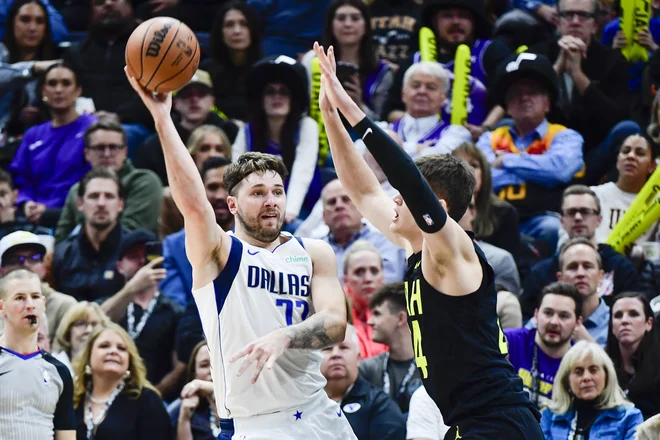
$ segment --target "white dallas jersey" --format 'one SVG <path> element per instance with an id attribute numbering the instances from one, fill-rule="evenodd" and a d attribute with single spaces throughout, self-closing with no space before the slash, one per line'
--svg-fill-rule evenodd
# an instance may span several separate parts
<path id="1" fill-rule="evenodd" d="M 288 240 L 271 251 L 251 245 L 230 234 L 232 242 L 227 263 L 216 279 L 207 285 L 192 292 L 198 309 L 211 357 L 212 376 L 217 407 L 221 418 L 245 417 L 288 410 L 311 400 L 323 391 L 326 381 L 320 371 L 323 355 L 317 350 L 287 349 L 277 361 L 272 370 L 263 369 L 255 384 L 250 383 L 256 367 L 256 361 L 238 378 L 237 373 L 245 358 L 229 363 L 232 356 L 250 343 L 276 329 L 300 323 L 314 313 L 311 296 L 312 261 L 301 240 L 283 232 L 281 237 Z"/>

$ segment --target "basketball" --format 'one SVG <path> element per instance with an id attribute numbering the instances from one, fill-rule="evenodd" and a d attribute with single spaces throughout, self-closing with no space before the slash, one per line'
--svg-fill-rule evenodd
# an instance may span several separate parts
<path id="1" fill-rule="evenodd" d="M 198 41 L 193 31 L 179 20 L 169 17 L 155 17 L 142 23 L 133 31 L 126 45 L 125 56 L 126 63 L 141 86 L 151 92 L 166 93 L 178 89 L 188 83 L 198 69 L 200 57 L 200 49 Z"/>

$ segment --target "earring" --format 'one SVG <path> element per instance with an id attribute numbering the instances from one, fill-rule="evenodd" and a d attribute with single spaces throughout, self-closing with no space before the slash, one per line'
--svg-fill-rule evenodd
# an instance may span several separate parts
<path id="1" fill-rule="evenodd" d="M 44 103 L 48 103 L 48 99 L 47 96 L 43 96 L 42 100 Z"/>
<path id="2" fill-rule="evenodd" d="M 131 375 L 131 374 L 130 370 L 128 370 L 124 373 L 123 377 L 125 381 L 128 381 L 130 379 Z"/>
<path id="3" fill-rule="evenodd" d="M 92 373 L 92 371 L 90 365 L 86 365 L 85 368 L 85 374 L 87 375 L 91 375 Z"/>

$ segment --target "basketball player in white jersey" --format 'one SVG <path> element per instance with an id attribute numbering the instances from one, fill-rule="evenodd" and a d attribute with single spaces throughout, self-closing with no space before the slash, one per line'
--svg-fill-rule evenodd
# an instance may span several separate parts
<path id="1" fill-rule="evenodd" d="M 198 308 L 210 352 L 215 396 L 222 429 L 219 439 L 259 440 L 274 439 L 325 439 L 329 438 L 356 439 L 351 428 L 336 402 L 330 400 L 324 392 L 325 380 L 319 371 L 323 358 L 319 349 L 344 341 L 346 326 L 346 311 L 343 291 L 338 280 L 335 257 L 330 246 L 319 240 L 298 239 L 281 232 L 286 205 L 286 197 L 283 184 L 287 171 L 282 161 L 275 156 L 259 153 L 246 153 L 224 171 L 224 183 L 229 194 L 227 205 L 237 220 L 234 233 L 223 231 L 217 224 L 198 170 L 177 132 L 170 116 L 171 94 L 153 95 L 143 90 L 127 69 L 129 80 L 152 114 L 163 149 L 172 195 L 185 220 L 186 252 L 193 268 L 193 295 Z"/>

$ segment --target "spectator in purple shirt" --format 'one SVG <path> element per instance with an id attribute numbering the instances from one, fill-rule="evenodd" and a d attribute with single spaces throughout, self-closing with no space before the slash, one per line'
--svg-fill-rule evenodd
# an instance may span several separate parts
<path id="1" fill-rule="evenodd" d="M 544 407 L 547 401 L 552 398 L 552 390 L 554 379 L 564 354 L 570 349 L 573 332 L 576 326 L 581 323 L 582 298 L 579 292 L 573 285 L 563 282 L 555 282 L 543 289 L 534 315 L 538 323 L 538 328 L 534 329 L 522 328 L 504 330 L 508 345 L 510 361 L 522 379 L 524 388 L 529 394 L 531 401 L 540 408 Z"/>
<path id="2" fill-rule="evenodd" d="M 76 99 L 81 95 L 81 87 L 76 73 L 69 67 L 61 63 L 56 63 L 46 70 L 41 88 L 44 102 L 50 110 L 51 121 L 32 127 L 26 132 L 9 169 L 19 193 L 17 203 L 28 219 L 33 223 L 51 227 L 56 225 L 60 210 L 72 185 L 80 180 L 89 168 L 84 156 L 84 131 L 97 119 L 93 115 L 79 114 L 75 107 Z"/>

